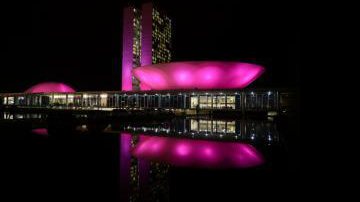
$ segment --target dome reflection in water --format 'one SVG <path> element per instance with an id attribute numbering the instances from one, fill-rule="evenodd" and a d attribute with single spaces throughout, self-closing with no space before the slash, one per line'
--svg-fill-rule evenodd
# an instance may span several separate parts
<path id="1" fill-rule="evenodd" d="M 132 155 L 139 159 L 143 159 L 156 162 L 163 162 L 175 166 L 210 168 L 245 168 L 257 166 L 264 163 L 264 157 L 254 147 L 249 144 L 234 142 L 222 142 L 199 140 L 185 139 L 166 137 L 156 137 L 141 135 L 139 143 L 135 145 L 132 151 Z"/>
<path id="2" fill-rule="evenodd" d="M 33 128 L 31 132 L 37 135 L 48 136 L 48 129 L 46 128 L 35 128 L 34 130 Z"/>

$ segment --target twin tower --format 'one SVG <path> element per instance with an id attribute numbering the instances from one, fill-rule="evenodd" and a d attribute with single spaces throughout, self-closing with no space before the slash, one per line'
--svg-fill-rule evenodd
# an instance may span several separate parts
<path id="1" fill-rule="evenodd" d="M 140 90 L 140 86 L 144 91 L 146 87 L 141 85 L 138 79 L 135 78 L 132 70 L 140 66 L 170 62 L 171 60 L 171 40 L 172 36 L 171 29 L 172 27 L 170 18 L 151 2 L 148 2 L 136 7 L 135 5 L 124 8 L 123 17 L 123 28 L 122 71 L 122 90 L 127 91 Z"/>

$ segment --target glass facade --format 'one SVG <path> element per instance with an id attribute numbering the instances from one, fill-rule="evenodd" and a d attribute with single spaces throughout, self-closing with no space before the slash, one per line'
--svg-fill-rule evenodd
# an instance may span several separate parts
<path id="1" fill-rule="evenodd" d="M 280 101 L 279 92 L 273 91 L 270 93 L 266 91 L 252 92 L 242 91 L 244 92 L 229 91 L 224 93 L 216 91 L 212 92 L 179 92 L 173 91 L 171 92 L 153 91 L 151 92 L 139 92 L 135 93 L 117 92 L 97 92 L 57 93 L 35 94 L 18 94 L 6 96 L 0 96 L 3 104 L 7 105 L 51 107 L 67 107 L 97 109 L 101 108 L 142 109 L 187 109 L 194 110 L 198 109 L 227 110 L 258 111 L 278 111 L 280 107 Z"/>
<path id="2" fill-rule="evenodd" d="M 152 39 L 153 37 L 152 46 L 152 62 L 153 64 L 170 62 L 171 60 L 171 20 L 165 15 L 160 13 L 157 9 L 153 8 L 152 15 L 152 21 L 153 19 L 152 28 L 153 32 L 152 33 Z"/>
<path id="3" fill-rule="evenodd" d="M 134 13 L 133 26 L 134 30 L 133 43 L 133 67 L 137 67 L 141 65 L 140 63 L 141 59 L 141 13 L 139 9 L 135 8 L 133 9 Z"/>
<path id="4" fill-rule="evenodd" d="M 135 68 L 141 66 L 141 44 L 142 30 L 141 21 L 142 17 L 141 12 L 142 11 L 137 8 L 133 8 L 134 15 L 133 22 L 133 27 L 134 31 L 133 38 L 133 58 L 132 67 Z M 132 75 L 132 80 L 133 90 L 140 90 L 139 85 L 140 83 L 138 79 L 133 76 Z"/>
<path id="5" fill-rule="evenodd" d="M 145 134 L 165 136 L 181 136 L 196 139 L 219 139 L 237 141 L 265 142 L 269 144 L 279 142 L 279 134 L 275 123 L 270 120 L 229 120 L 194 118 L 179 118 L 177 119 L 173 119 L 169 125 L 150 124 L 146 126 L 139 127 L 138 125 L 130 123 L 123 124 L 121 128 L 122 130 L 136 134 Z"/>
<path id="6" fill-rule="evenodd" d="M 207 120 L 205 119 L 201 120 L 191 119 L 190 122 L 190 131 L 199 132 L 224 133 L 234 133 L 236 132 L 235 127 L 236 129 L 235 122 L 236 121 L 231 121 L 211 120 Z"/>
<path id="7" fill-rule="evenodd" d="M 127 43 L 123 43 L 123 54 L 126 53 L 125 61 L 123 58 L 123 89 L 139 91 L 141 86 L 140 82 L 133 74 L 131 70 L 141 66 L 160 63 L 169 62 L 171 61 L 171 19 L 162 13 L 150 3 L 146 3 L 139 7 L 134 6 L 124 9 L 128 12 L 125 18 L 125 23 L 131 23 L 131 25 L 124 27 L 123 34 L 127 40 Z"/>
<path id="8" fill-rule="evenodd" d="M 191 96 L 191 104 L 190 108 L 195 109 L 198 105 L 200 109 L 235 109 L 235 96 L 233 95 L 203 95 L 201 96 Z"/>

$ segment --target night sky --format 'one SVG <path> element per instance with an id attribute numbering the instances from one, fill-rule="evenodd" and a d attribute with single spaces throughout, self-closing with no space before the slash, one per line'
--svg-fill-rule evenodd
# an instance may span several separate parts
<path id="1" fill-rule="evenodd" d="M 2 26 L 5 37 L 5 52 L 2 56 L 1 67 L 0 92 L 22 92 L 32 85 L 44 81 L 57 81 L 69 84 L 79 91 L 92 90 L 119 90 L 121 86 L 121 69 L 122 9 L 124 4 L 121 0 L 110 2 L 106 1 L 88 2 L 63 1 L 57 2 L 17 4 L 6 5 L 5 22 Z M 169 0 L 161 2 L 163 7 L 173 20 L 173 61 L 192 60 L 222 60 L 254 62 L 265 66 L 267 71 L 261 78 L 252 84 L 253 87 L 298 87 L 300 80 L 301 39 L 301 25 L 296 19 L 297 13 L 294 8 L 283 4 L 262 4 L 258 2 L 250 3 L 243 1 L 226 0 L 210 2 L 198 1 Z"/>

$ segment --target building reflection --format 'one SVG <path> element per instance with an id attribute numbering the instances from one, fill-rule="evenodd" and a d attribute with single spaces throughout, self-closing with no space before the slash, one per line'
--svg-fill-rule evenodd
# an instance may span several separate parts
<path id="1" fill-rule="evenodd" d="M 273 144 L 279 142 L 279 134 L 276 125 L 273 121 L 263 120 L 225 120 L 203 119 L 175 119 L 168 123 L 140 125 L 130 124 L 124 125 L 122 129 L 125 131 L 136 134 L 141 134 L 161 136 L 169 136 L 184 137 L 198 139 L 214 139 L 236 141 L 241 141 L 259 143 Z"/>
<path id="2" fill-rule="evenodd" d="M 44 136 L 48 136 L 49 135 L 48 130 L 47 128 L 34 128 L 36 129 L 32 129 L 31 132 L 34 134 Z"/>
<path id="3" fill-rule="evenodd" d="M 234 169 L 255 167 L 263 164 L 265 160 L 261 153 L 254 147 L 250 144 L 239 142 L 228 142 L 208 140 L 198 140 L 186 138 L 165 137 L 140 134 L 136 134 L 128 132 L 122 132 L 120 135 L 120 182 L 121 198 L 125 201 L 141 201 L 145 199 L 148 201 L 169 201 L 169 184 L 168 177 L 172 167 L 184 167 L 206 169 Z"/>
<path id="4" fill-rule="evenodd" d="M 132 155 L 139 159 L 144 159 L 156 162 L 164 162 L 172 166 L 206 168 L 209 169 L 220 168 L 246 168 L 260 165 L 264 162 L 262 155 L 254 147 L 249 144 L 237 142 L 225 142 L 202 140 L 187 139 L 183 138 L 163 137 L 148 136 L 140 135 L 144 139 L 138 143 L 132 151 Z"/>
<path id="5" fill-rule="evenodd" d="M 165 163 L 157 162 L 152 162 L 145 159 L 139 158 L 132 156 L 132 151 L 136 146 L 137 144 L 142 142 L 144 137 L 142 136 L 133 135 L 125 132 L 120 134 L 120 193 L 122 201 L 142 201 L 145 199 L 148 201 L 169 201 L 169 186 L 167 178 L 167 175 L 169 171 L 169 165 Z"/>
<path id="6" fill-rule="evenodd" d="M 21 120 L 38 119 L 43 119 L 47 117 L 46 114 L 38 113 L 22 113 L 24 114 L 19 113 L 1 112 L 0 113 L 0 120 Z"/>

